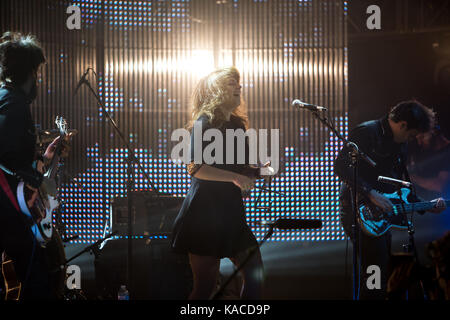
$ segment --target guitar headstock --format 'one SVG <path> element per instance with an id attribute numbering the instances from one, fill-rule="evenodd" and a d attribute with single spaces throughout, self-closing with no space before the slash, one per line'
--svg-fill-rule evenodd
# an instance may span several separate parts
<path id="1" fill-rule="evenodd" d="M 63 136 L 67 135 L 68 131 L 67 126 L 67 121 L 62 117 L 57 116 L 55 120 L 55 124 L 56 124 L 60 132 L 60 135 Z"/>

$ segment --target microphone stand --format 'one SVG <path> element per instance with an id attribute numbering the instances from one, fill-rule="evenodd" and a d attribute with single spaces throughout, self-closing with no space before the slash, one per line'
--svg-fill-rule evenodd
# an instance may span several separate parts
<path id="1" fill-rule="evenodd" d="M 350 156 L 351 160 L 351 165 L 353 168 L 353 177 L 352 200 L 353 221 L 352 225 L 353 245 L 353 300 L 359 300 L 360 277 L 360 273 L 358 269 L 357 258 L 357 251 L 359 248 L 359 240 L 360 230 L 357 219 L 358 215 L 357 183 L 358 167 L 358 157 L 360 157 L 372 166 L 376 166 L 376 163 L 358 148 L 356 144 L 345 139 L 330 122 L 326 116 L 321 117 L 318 110 L 312 111 L 313 116 L 334 133 L 338 139 L 344 143 L 344 146 L 351 148 Z"/>
<path id="2" fill-rule="evenodd" d="M 128 268 L 127 272 L 128 286 L 130 290 L 130 295 L 132 294 L 133 278 L 133 270 L 132 247 L 132 236 L 133 232 L 132 227 L 132 196 L 133 178 L 134 172 L 133 163 L 136 164 L 139 170 L 145 177 L 157 196 L 160 196 L 160 193 L 154 185 L 152 181 L 137 159 L 129 143 L 105 107 L 98 94 L 94 90 L 84 75 L 80 81 L 80 85 L 85 84 L 89 89 L 95 98 L 101 110 L 106 116 L 125 146 L 128 152 L 128 168 L 127 173 L 128 177 L 127 182 L 128 208 L 128 251 L 127 262 Z"/>
<path id="3" fill-rule="evenodd" d="M 97 240 L 96 242 L 88 246 L 74 256 L 69 259 L 65 261 L 64 265 L 66 265 L 71 261 L 75 259 L 81 255 L 92 250 L 92 251 L 96 257 L 97 256 L 99 251 L 98 246 L 104 241 L 110 238 L 116 234 L 118 232 L 114 232 L 101 239 Z"/>
<path id="4" fill-rule="evenodd" d="M 415 229 L 413 221 L 414 210 L 411 213 L 411 221 L 408 221 L 408 216 L 405 209 L 403 201 L 400 201 L 403 210 L 405 219 L 407 223 L 408 240 L 408 244 L 404 244 L 403 247 L 405 252 L 413 255 L 414 262 L 419 269 L 420 267 L 417 250 L 415 243 L 415 237 L 414 239 Z M 428 300 L 428 296 L 425 290 L 422 275 L 419 278 L 419 282 L 422 293 L 424 300 Z M 409 189 L 416 200 L 417 198 L 416 191 L 412 183 Z M 402 195 L 402 187 L 399 185 L 397 188 L 397 193 L 400 199 Z M 414 202 L 410 203 L 412 204 L 413 210 L 414 208 Z"/>
<path id="5" fill-rule="evenodd" d="M 229 283 L 235 278 L 238 273 L 250 260 L 253 256 L 260 248 L 272 235 L 274 231 L 274 228 L 285 229 L 304 229 L 321 228 L 321 221 L 320 226 L 302 225 L 304 226 L 298 225 L 294 227 L 289 227 L 283 226 L 283 218 L 278 218 L 275 222 L 265 223 L 260 224 L 262 225 L 269 226 L 269 230 L 266 234 L 261 242 L 251 248 L 246 257 L 241 263 L 234 271 L 231 275 L 221 286 L 214 295 L 212 295 L 211 299 L 214 300 L 221 296 Z"/>
<path id="6" fill-rule="evenodd" d="M 62 270 L 65 266 L 67 266 L 69 262 L 75 259 L 85 253 L 91 251 L 93 252 L 95 256 L 97 256 L 99 252 L 99 250 L 98 246 L 104 241 L 108 239 L 116 234 L 116 232 L 115 232 L 108 235 L 103 238 L 98 240 L 94 243 L 88 246 L 81 251 L 79 252 L 69 259 L 65 260 L 64 263 L 59 266 Z M 60 270 L 55 269 L 50 272 L 55 272 Z"/>

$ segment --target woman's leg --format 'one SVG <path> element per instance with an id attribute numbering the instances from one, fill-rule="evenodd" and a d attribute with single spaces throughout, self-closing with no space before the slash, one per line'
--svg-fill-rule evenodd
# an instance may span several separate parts
<path id="1" fill-rule="evenodd" d="M 241 293 L 241 299 L 246 300 L 262 299 L 263 284 L 264 280 L 264 272 L 262 260 L 261 255 L 259 248 L 258 248 L 251 258 L 245 265 L 241 271 L 243 278 L 243 285 Z M 230 259 L 236 267 L 239 267 L 244 261 L 248 255 L 249 250 L 244 250 L 246 251 L 241 252 L 235 257 Z"/>
<path id="2" fill-rule="evenodd" d="M 217 278 L 220 266 L 220 259 L 215 257 L 207 256 L 202 256 L 196 255 L 189 253 L 189 258 L 191 267 L 193 274 L 193 289 L 189 297 L 189 300 L 204 300 L 209 299 L 215 288 L 217 283 Z"/>

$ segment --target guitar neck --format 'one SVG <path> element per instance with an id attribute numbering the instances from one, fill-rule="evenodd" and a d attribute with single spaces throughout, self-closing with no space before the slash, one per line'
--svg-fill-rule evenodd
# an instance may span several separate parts
<path id="1" fill-rule="evenodd" d="M 410 213 L 416 211 L 427 211 L 435 207 L 436 203 L 434 202 L 428 201 L 430 202 L 422 202 L 399 204 L 395 205 L 397 212 L 402 213 Z M 450 206 L 450 200 L 445 200 L 446 207 Z"/>
<path id="2" fill-rule="evenodd" d="M 48 176 L 50 179 L 54 179 L 56 175 L 57 172 L 56 167 L 58 165 L 60 157 L 61 148 L 62 144 L 62 139 L 63 141 L 64 137 L 62 134 L 60 137 L 60 139 L 55 149 L 54 155 L 52 159 L 51 163 L 47 171 L 48 175 Z"/>

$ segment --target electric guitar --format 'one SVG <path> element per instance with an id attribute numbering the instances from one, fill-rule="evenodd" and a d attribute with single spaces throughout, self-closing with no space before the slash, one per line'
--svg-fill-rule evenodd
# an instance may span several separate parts
<path id="1" fill-rule="evenodd" d="M 53 231 L 53 212 L 59 205 L 57 198 L 57 186 L 56 182 L 57 166 L 59 162 L 59 158 L 61 151 L 62 142 L 67 134 L 67 121 L 61 117 L 56 117 L 55 122 L 59 130 L 60 138 L 57 143 L 53 158 L 48 170 L 44 173 L 44 177 L 41 185 L 37 190 L 37 198 L 35 195 L 36 191 L 32 189 L 23 181 L 19 182 L 17 189 L 17 197 L 20 210 L 28 217 L 32 219 L 33 223 L 31 226 L 31 230 L 42 247 L 45 247 L 46 243 L 51 239 Z M 33 201 L 34 196 L 36 199 Z"/>
<path id="2" fill-rule="evenodd" d="M 380 208 L 369 201 L 360 205 L 358 209 L 358 219 L 362 230 L 368 235 L 374 237 L 379 237 L 386 233 L 390 229 L 407 230 L 410 223 L 407 218 L 407 214 L 417 211 L 426 211 L 435 207 L 436 202 L 416 202 L 410 203 L 407 199 L 411 192 L 411 190 L 406 188 L 401 188 L 401 197 L 397 192 L 390 194 L 382 194 L 386 197 L 393 203 L 393 208 L 392 212 L 385 212 Z M 450 200 L 445 200 L 446 206 L 450 206 Z"/>

